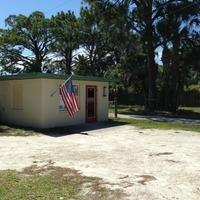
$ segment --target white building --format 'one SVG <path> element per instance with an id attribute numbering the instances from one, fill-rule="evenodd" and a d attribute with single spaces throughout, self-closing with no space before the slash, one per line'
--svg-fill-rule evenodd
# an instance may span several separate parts
<path id="1" fill-rule="evenodd" d="M 106 121 L 108 118 L 108 96 L 109 80 L 97 77 L 73 76 L 72 79 L 78 101 L 81 110 L 75 114 L 74 118 L 70 117 L 66 111 L 60 96 L 58 88 L 67 78 L 66 76 L 38 73 L 31 73 L 25 74 L 4 76 L 0 76 L 0 122 L 17 125 L 26 127 L 43 128 L 59 127 L 78 124 L 82 124 L 87 122 Z"/>

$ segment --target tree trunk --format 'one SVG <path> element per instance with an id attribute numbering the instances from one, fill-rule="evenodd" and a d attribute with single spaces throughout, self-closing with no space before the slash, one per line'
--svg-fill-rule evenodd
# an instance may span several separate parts
<path id="1" fill-rule="evenodd" d="M 164 69 L 163 80 L 163 84 L 159 100 L 159 109 L 169 111 L 175 112 L 177 110 L 178 106 L 178 102 L 179 84 L 179 46 L 180 42 L 178 38 L 178 36 L 172 41 L 173 47 L 172 55 L 170 55 L 168 49 L 167 51 L 167 47 L 164 47 L 163 52 L 163 65 Z"/>
<path id="2" fill-rule="evenodd" d="M 66 70 L 66 74 L 70 75 L 72 72 L 72 65 L 71 67 L 72 63 L 72 50 L 70 49 L 65 49 L 65 60 Z"/>
<path id="3" fill-rule="evenodd" d="M 34 59 L 31 69 L 32 67 L 31 71 L 34 72 L 42 72 L 42 59 L 43 61 L 42 57 L 42 53 L 39 48 L 37 42 L 38 41 L 34 41 L 34 47 L 35 61 Z"/>
<path id="4" fill-rule="evenodd" d="M 35 56 L 35 60 L 32 64 L 31 68 L 31 72 L 42 72 L 42 62 L 40 54 L 36 54 Z"/>
<path id="5" fill-rule="evenodd" d="M 147 107 L 148 105 L 148 110 L 152 111 L 156 109 L 156 95 L 157 91 L 156 86 L 157 72 L 157 68 L 154 59 L 154 49 L 151 44 L 148 44 L 148 56 L 147 54 L 148 60 L 148 102 Z"/>
<path id="6" fill-rule="evenodd" d="M 41 72 L 42 70 L 41 71 L 42 65 L 42 64 L 43 63 L 39 62 L 35 64 L 35 70 L 33 71 L 37 72 Z"/>
<path id="7" fill-rule="evenodd" d="M 156 101 L 157 103 L 156 96 L 157 91 L 156 87 L 157 71 L 157 67 L 155 63 L 155 54 L 154 41 L 153 30 L 152 11 L 152 1 L 149 1 L 148 8 L 148 13 L 146 16 L 146 30 L 147 54 L 147 61 L 148 79 L 148 99 L 147 110 L 152 111 L 154 111 L 156 108 Z"/>
<path id="8" fill-rule="evenodd" d="M 147 108 L 148 106 L 148 90 L 146 82 L 146 79 L 143 79 L 141 83 L 142 83 L 143 94 L 144 98 L 144 107 Z"/>
<path id="9" fill-rule="evenodd" d="M 163 49 L 162 55 L 163 69 L 163 73 L 161 90 L 159 96 L 159 103 L 158 103 L 160 111 L 161 110 L 166 110 L 168 101 L 169 91 L 169 82 L 171 67 L 170 63 L 171 61 L 171 55 L 169 50 L 167 46 L 167 43 L 165 43 Z"/>
<path id="10" fill-rule="evenodd" d="M 178 36 L 176 37 L 173 43 L 173 49 L 172 66 L 171 75 L 171 79 L 169 85 L 170 83 L 170 93 L 168 97 L 169 103 L 168 105 L 169 111 L 173 111 L 173 112 L 177 110 L 178 106 L 178 102 L 179 84 L 179 42 Z"/>

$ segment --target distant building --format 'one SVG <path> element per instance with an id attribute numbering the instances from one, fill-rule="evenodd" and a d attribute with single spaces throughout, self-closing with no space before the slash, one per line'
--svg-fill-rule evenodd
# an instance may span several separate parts
<path id="1" fill-rule="evenodd" d="M 48 128 L 65 126 L 85 123 L 89 122 L 104 121 L 108 120 L 108 98 L 109 80 L 97 77 L 73 76 L 72 78 L 75 91 L 80 107 L 80 111 L 75 114 L 74 118 L 71 118 L 68 114 L 65 109 L 58 90 L 59 86 L 65 81 L 67 77 L 58 75 L 38 73 L 31 73 L 25 74 L 4 76 L 0 76 L 0 122 L 28 127 L 41 128 Z"/>

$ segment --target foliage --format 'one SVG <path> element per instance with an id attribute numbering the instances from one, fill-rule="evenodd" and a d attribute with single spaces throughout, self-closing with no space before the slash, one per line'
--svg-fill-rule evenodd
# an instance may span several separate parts
<path id="1" fill-rule="evenodd" d="M 145 65 L 145 56 L 142 49 L 139 38 L 137 34 L 133 32 L 132 27 L 132 23 L 129 17 L 129 6 L 124 4 L 119 5 L 108 1 L 86 1 L 88 6 L 82 8 L 81 17 L 83 21 L 83 26 L 88 28 L 84 32 L 85 36 L 83 39 L 83 46 L 86 51 L 86 58 L 88 58 L 89 63 L 88 63 L 94 74 L 92 75 L 100 75 L 112 77 L 116 76 L 121 79 L 124 86 L 126 88 L 134 84 L 140 87 L 140 90 L 143 90 L 143 84 L 142 84 L 145 80 L 145 75 L 146 70 Z"/>
<path id="2" fill-rule="evenodd" d="M 187 86 L 184 87 L 184 91 L 187 92 L 199 92 L 200 94 L 200 85 L 188 85 L 190 86 L 185 87 Z"/>
<path id="3" fill-rule="evenodd" d="M 105 0 L 101 1 L 85 0 L 88 6 L 85 10 L 97 14 L 93 17 L 96 21 L 94 28 L 96 32 L 95 36 L 100 33 L 108 46 L 108 50 L 113 57 L 114 64 L 112 68 L 108 68 L 107 73 L 117 75 L 123 80 L 125 90 L 131 85 L 135 86 L 140 84 L 141 90 L 144 94 L 146 101 L 146 108 L 150 110 L 154 110 L 156 105 L 163 106 L 157 102 L 164 99 L 158 99 L 157 90 L 160 87 L 168 88 L 166 82 L 171 82 L 168 92 L 163 96 L 170 96 L 167 93 L 172 93 L 171 102 L 165 102 L 164 109 L 176 110 L 177 106 L 177 90 L 173 90 L 175 88 L 179 89 L 178 85 L 180 81 L 178 74 L 180 62 L 179 47 L 187 41 L 189 40 L 189 31 L 185 27 L 183 28 L 184 23 L 194 24 L 193 22 L 197 23 L 196 19 L 198 7 L 195 10 L 196 2 L 191 3 L 190 1 L 160 1 L 124 0 L 119 0 L 111 1 Z M 163 46 L 168 49 L 171 47 L 172 51 L 171 57 L 167 58 L 168 62 L 173 62 L 171 65 L 173 69 L 167 74 L 165 68 L 163 71 L 164 80 L 156 78 L 159 72 L 157 63 L 155 63 L 156 49 Z M 143 56 L 143 63 L 139 62 Z M 185 6 L 187 8 L 185 13 Z M 158 82 L 163 81 L 163 83 Z"/>
<path id="4" fill-rule="evenodd" d="M 27 16 L 21 15 L 15 16 L 17 15 L 10 15 L 6 20 L 6 24 L 8 28 L 4 30 L 1 30 L 0 35 L 1 35 L 0 40 L 0 65 L 4 67 L 4 70 L 14 73 L 23 71 L 24 72 L 34 71 L 37 72 L 41 72 L 43 67 L 48 60 L 49 47 L 51 43 L 51 34 L 49 26 L 49 20 L 45 17 L 43 13 L 38 11 L 34 11 L 31 15 Z"/>
<path id="5" fill-rule="evenodd" d="M 109 45 L 106 41 L 105 35 L 105 31 L 103 31 L 101 26 L 100 24 L 102 19 L 101 18 L 102 15 L 97 15 L 94 9 L 89 9 L 86 7 L 81 9 L 80 17 L 81 31 L 80 30 L 81 36 L 81 40 L 82 56 L 77 58 L 77 62 L 81 57 L 81 64 L 83 60 L 83 57 L 88 60 L 86 66 L 84 67 L 80 65 L 80 67 L 76 61 L 75 69 L 75 73 L 77 71 L 82 72 L 82 74 L 89 72 L 90 75 L 99 76 L 104 76 L 107 71 L 113 63 L 112 60 L 112 56 L 108 50 L 108 45 Z"/>
<path id="6" fill-rule="evenodd" d="M 91 66 L 87 57 L 88 56 L 83 55 L 79 55 L 75 58 L 74 65 L 74 70 L 75 74 L 86 76 L 90 76 L 94 75 L 94 72 L 92 66 Z"/>
<path id="7" fill-rule="evenodd" d="M 79 30 L 79 22 L 73 12 L 69 11 L 67 13 L 61 12 L 54 16 L 52 16 L 51 21 L 53 38 L 53 42 L 51 46 L 51 52 L 54 54 L 55 58 L 52 62 L 52 66 L 49 67 L 51 71 L 53 65 L 55 68 L 57 64 L 58 65 L 62 68 L 61 69 L 57 68 L 58 73 L 63 68 L 64 68 L 64 72 L 68 74 L 72 73 L 71 72 L 73 56 L 74 51 L 79 48 L 80 38 L 79 40 L 80 35 Z"/>
<path id="8" fill-rule="evenodd" d="M 194 61 L 186 64 L 187 57 L 190 51 L 193 49 L 194 45 L 191 44 L 192 42 L 197 44 L 197 42 L 193 40 L 195 30 L 194 27 L 198 20 L 199 6 L 196 4 L 189 1 L 180 1 L 179 3 L 175 2 L 166 5 L 162 10 L 162 14 L 164 17 L 158 22 L 157 27 L 157 31 L 163 46 L 162 58 L 163 62 L 163 78 L 161 81 L 162 86 L 160 98 L 159 103 L 161 109 L 169 110 L 174 111 L 178 108 L 178 95 L 179 91 L 183 88 L 183 85 L 189 83 L 188 77 L 191 80 L 192 73 L 193 69 Z M 189 45 L 191 47 L 188 49 Z M 187 7 L 187 9 L 184 8 Z"/>
<path id="9" fill-rule="evenodd" d="M 200 16 L 200 5 L 198 1 L 182 0 L 178 1 L 174 0 L 152 0 L 148 1 L 138 0 L 104 0 L 100 1 L 90 0 L 83 0 L 82 7 L 78 19 L 71 10 L 66 13 L 62 11 L 48 19 L 40 12 L 34 12 L 28 17 L 22 15 L 16 16 L 10 15 L 6 20 L 8 28 L 0 31 L 0 73 L 5 74 L 7 70 L 11 73 L 18 73 L 22 71 L 41 71 L 51 73 L 68 74 L 72 72 L 76 74 L 110 77 L 116 77 L 120 79 L 122 84 L 120 90 L 121 94 L 129 93 L 142 94 L 145 100 L 145 109 L 151 111 L 158 110 L 176 111 L 179 105 L 178 96 L 183 91 L 184 87 L 193 84 L 199 84 L 200 80 L 200 59 L 198 55 L 200 48 L 200 36 L 199 32 Z M 161 55 L 161 63 L 156 60 L 157 54 Z"/>

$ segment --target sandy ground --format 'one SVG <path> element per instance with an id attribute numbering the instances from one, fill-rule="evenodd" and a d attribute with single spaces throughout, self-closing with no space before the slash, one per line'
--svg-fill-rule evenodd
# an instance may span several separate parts
<path id="1" fill-rule="evenodd" d="M 56 166 L 69 167 L 79 170 L 85 175 L 90 176 L 96 176 L 104 179 L 104 181 L 109 183 L 108 186 L 112 188 L 119 188 L 128 194 L 128 199 L 135 200 L 192 200 L 200 199 L 200 134 L 192 132 L 180 131 L 141 130 L 132 126 L 125 125 L 95 130 L 87 131 L 88 135 L 80 134 L 76 134 L 59 137 L 55 137 L 43 135 L 27 137 L 0 137 L 0 169 L 15 169 L 20 170 L 33 164 L 44 164 L 51 160 Z"/>

